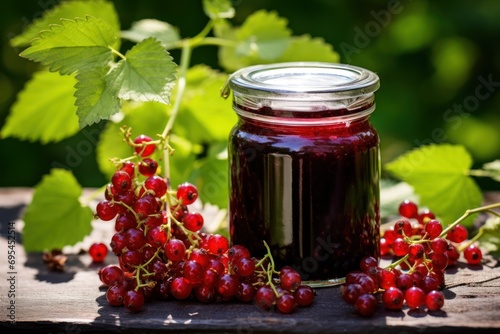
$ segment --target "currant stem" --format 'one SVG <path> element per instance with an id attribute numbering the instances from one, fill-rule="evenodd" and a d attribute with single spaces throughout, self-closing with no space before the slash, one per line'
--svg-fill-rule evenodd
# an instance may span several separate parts
<path id="1" fill-rule="evenodd" d="M 452 229 L 460 223 L 471 215 L 476 213 L 485 212 L 494 212 L 495 215 L 499 215 L 496 213 L 491 209 L 500 208 L 500 202 L 496 203 L 471 209 L 466 210 L 464 214 L 456 220 L 445 229 L 443 230 L 439 236 L 440 237 L 445 237 L 451 229 Z"/>

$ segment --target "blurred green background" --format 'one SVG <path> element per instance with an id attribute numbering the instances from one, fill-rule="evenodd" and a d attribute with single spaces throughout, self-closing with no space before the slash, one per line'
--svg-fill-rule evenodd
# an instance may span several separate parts
<path id="1" fill-rule="evenodd" d="M 500 157 L 500 0 L 481 0 L 472 2 L 467 0 L 441 1 L 413 0 L 389 1 L 383 0 L 343 1 L 321 0 L 298 1 L 294 0 L 234 0 L 237 16 L 231 21 L 237 26 L 251 13 L 260 9 L 275 10 L 281 16 L 287 18 L 294 35 L 309 34 L 314 37 L 321 37 L 339 52 L 342 62 L 364 67 L 377 72 L 381 79 L 381 89 L 376 93 L 377 109 L 371 119 L 381 135 L 383 162 L 390 161 L 400 154 L 421 144 L 446 142 L 463 144 L 469 149 L 477 166 Z M 39 65 L 18 57 L 20 51 L 10 47 L 8 39 L 23 31 L 23 27 L 40 15 L 44 8 L 50 8 L 59 2 L 54 0 L 26 1 L 8 0 L 0 14 L 0 29 L 2 33 L 0 71 L 0 127 L 4 124 L 16 96 Z M 0 186 L 33 186 L 48 172 L 54 162 L 64 163 L 71 151 L 83 139 L 89 141 L 84 133 L 58 143 L 45 145 L 8 138 L 0 140 Z M 136 1 L 115 0 L 115 4 L 123 29 L 128 29 L 135 20 L 150 18 L 166 21 L 178 27 L 183 37 L 191 37 L 198 33 L 207 21 L 199 0 L 177 1 L 164 0 Z M 107 181 L 98 170 L 95 160 L 95 151 L 92 147 L 73 171 L 81 184 L 88 187 L 101 186 Z M 216 48 L 210 47 L 195 50 L 192 63 L 204 63 L 218 69 Z M 498 187 L 498 183 L 479 179 L 480 186 L 486 190 Z M 96 138 L 101 127 L 96 125 L 86 131 Z"/>

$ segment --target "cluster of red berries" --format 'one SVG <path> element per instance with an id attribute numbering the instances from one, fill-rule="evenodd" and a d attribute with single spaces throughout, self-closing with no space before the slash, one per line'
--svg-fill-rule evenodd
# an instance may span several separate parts
<path id="1" fill-rule="evenodd" d="M 355 310 L 361 315 L 367 317 L 372 316 L 376 311 L 380 302 L 388 309 L 393 310 L 401 310 L 405 305 L 412 309 L 420 309 L 425 307 L 429 310 L 434 311 L 439 310 L 443 307 L 445 298 L 443 294 L 440 290 L 442 286 L 440 284 L 442 278 L 438 275 L 434 275 L 432 271 L 428 272 L 424 275 L 419 269 L 412 272 L 404 272 L 396 268 L 389 267 L 385 268 L 379 267 L 378 260 L 373 257 L 366 257 L 361 260 L 360 264 L 361 270 L 349 273 L 346 277 L 346 282 L 341 288 L 341 294 L 344 301 L 349 304 L 354 305 Z"/>
<path id="2" fill-rule="evenodd" d="M 171 189 L 166 179 L 156 174 L 158 163 L 151 157 L 159 143 L 146 136 L 142 135 L 132 140 L 126 131 L 127 142 L 135 148 L 135 156 L 115 162 L 117 169 L 106 188 L 105 198 L 96 205 L 96 217 L 106 221 L 114 220 L 115 232 L 110 241 L 110 249 L 118 258 L 118 264 L 105 266 L 99 270 L 100 281 L 107 287 L 106 296 L 109 305 L 124 306 L 132 312 L 140 311 L 148 300 L 179 300 L 194 299 L 204 303 L 235 300 L 254 303 L 266 310 L 276 307 L 281 313 L 291 313 L 300 306 L 309 306 L 313 301 L 315 294 L 314 289 L 303 285 L 299 273 L 288 266 L 277 271 L 270 253 L 260 259 L 252 257 L 247 248 L 240 245 L 230 245 L 227 238 L 219 234 L 209 234 L 202 232 L 204 221 L 202 214 L 193 211 L 190 207 L 198 198 L 198 189 L 191 183 L 180 184 L 175 190 Z M 95 260 L 99 260 L 102 254 L 94 249 L 92 254 L 99 253 Z"/>
<path id="3" fill-rule="evenodd" d="M 430 264 L 434 269 L 443 270 L 447 267 L 454 265 L 459 259 L 462 252 L 467 263 L 472 265 L 479 264 L 482 259 L 482 254 L 481 249 L 468 239 L 468 230 L 462 225 L 458 223 L 453 224 L 444 229 L 440 221 L 436 219 L 435 215 L 427 209 L 419 211 L 417 204 L 408 200 L 404 200 L 399 207 L 399 213 L 403 219 L 398 220 L 392 227 L 384 231 L 380 243 L 380 251 L 382 256 L 391 255 L 398 257 L 407 256 L 409 263 L 413 266 L 416 261 L 423 262 L 429 267 Z M 402 262 L 403 268 L 406 263 Z"/>
<path id="4" fill-rule="evenodd" d="M 461 223 L 456 222 L 445 228 L 430 210 L 419 210 L 417 204 L 406 199 L 399 205 L 399 212 L 401 219 L 397 220 L 392 226 L 383 232 L 380 242 L 380 248 L 381 256 L 394 256 L 394 261 L 386 268 L 379 267 L 378 260 L 372 257 L 367 257 L 361 260 L 360 271 L 352 272 L 347 275 L 345 284 L 341 288 L 342 297 L 348 303 L 353 305 L 359 314 L 366 316 L 374 315 L 380 300 L 387 309 L 401 310 L 405 304 L 410 308 L 426 308 L 431 311 L 440 310 L 444 304 L 444 296 L 441 291 L 445 286 L 445 269 L 458 261 L 462 250 L 465 259 L 470 264 L 480 264 L 482 257 L 481 250 L 475 246 L 473 241 L 468 239 L 468 231 Z"/>

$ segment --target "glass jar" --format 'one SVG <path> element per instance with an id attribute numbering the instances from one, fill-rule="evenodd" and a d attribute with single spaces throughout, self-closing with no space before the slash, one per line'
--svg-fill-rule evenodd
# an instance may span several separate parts
<path id="1" fill-rule="evenodd" d="M 254 256 L 263 256 L 266 252 L 263 240 L 269 245 L 278 268 L 288 265 L 296 269 L 307 284 L 320 286 L 359 268 L 359 260 L 367 254 L 379 258 L 379 197 L 380 167 L 379 136 L 368 119 L 375 108 L 374 93 L 379 87 L 379 78 L 375 73 L 359 67 L 332 63 L 296 62 L 246 67 L 236 72 L 229 79 L 229 87 L 233 92 L 233 108 L 240 118 L 230 134 L 228 150 L 230 177 L 229 219 L 231 243 L 245 245 Z"/>

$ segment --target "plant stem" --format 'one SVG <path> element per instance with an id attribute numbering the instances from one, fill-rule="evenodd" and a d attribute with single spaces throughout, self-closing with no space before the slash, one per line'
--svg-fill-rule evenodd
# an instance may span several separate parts
<path id="1" fill-rule="evenodd" d="M 168 145 L 168 139 L 167 139 L 170 135 L 176 118 L 178 114 L 183 96 L 185 91 L 186 85 L 186 74 L 189 67 L 191 57 L 192 49 L 191 45 L 188 40 L 184 42 L 182 49 L 181 58 L 179 68 L 177 86 L 177 91 L 171 115 L 163 131 L 162 136 L 166 140 Z M 170 172 L 169 157 L 171 153 L 171 150 L 164 150 L 164 163 L 165 177 L 170 184 Z"/>
<path id="2" fill-rule="evenodd" d="M 445 237 L 449 231 L 471 215 L 476 213 L 485 212 L 492 212 L 492 210 L 496 208 L 500 208 L 500 203 L 495 203 L 493 204 L 492 204 L 471 209 L 466 210 L 464 214 L 442 231 L 439 237 Z"/>

